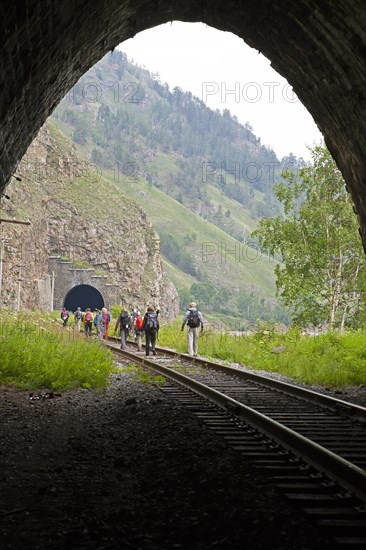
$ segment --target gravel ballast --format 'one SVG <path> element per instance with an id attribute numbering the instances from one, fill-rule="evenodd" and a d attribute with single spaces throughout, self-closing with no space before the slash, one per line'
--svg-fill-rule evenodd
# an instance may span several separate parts
<path id="1" fill-rule="evenodd" d="M 175 548 L 192 549 L 322 549 L 335 546 L 320 529 L 310 522 L 301 510 L 293 506 L 277 489 L 270 479 L 251 466 L 240 453 L 230 448 L 222 438 L 206 428 L 195 416 L 165 396 L 155 384 L 144 384 L 122 369 L 112 379 L 108 389 L 100 393 L 85 390 L 66 392 L 51 399 L 29 399 L 29 392 L 2 387 L 0 391 L 0 409 L 2 420 L 0 429 L 1 455 L 0 533 L 1 549 L 51 550 L 56 549 L 147 549 L 170 550 Z"/>

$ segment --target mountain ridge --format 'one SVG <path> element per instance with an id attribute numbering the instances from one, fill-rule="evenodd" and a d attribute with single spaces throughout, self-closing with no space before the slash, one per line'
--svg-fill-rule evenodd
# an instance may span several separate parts
<path id="1" fill-rule="evenodd" d="M 93 272 L 94 277 L 103 281 L 104 302 L 107 307 L 123 303 L 126 307 L 138 306 L 142 308 L 151 303 L 160 308 L 164 319 L 173 320 L 179 312 L 178 295 L 172 283 L 164 275 L 161 262 L 159 238 L 146 213 L 137 203 L 124 195 L 114 186 L 93 174 L 89 164 L 77 157 L 75 147 L 52 123 L 48 122 L 42 127 L 18 166 L 19 180 L 13 179 L 7 190 L 10 200 L 2 200 L 1 209 L 6 218 L 30 219 L 30 227 L 7 224 L 3 226 L 3 244 L 1 303 L 12 308 L 35 308 L 52 309 L 61 305 L 60 300 L 65 300 L 67 293 L 81 285 L 90 284 L 83 279 L 82 273 Z M 58 260 L 68 264 L 67 277 L 63 279 L 60 270 L 54 270 L 54 284 L 49 260 Z M 54 302 L 52 288 L 53 284 L 55 297 Z"/>

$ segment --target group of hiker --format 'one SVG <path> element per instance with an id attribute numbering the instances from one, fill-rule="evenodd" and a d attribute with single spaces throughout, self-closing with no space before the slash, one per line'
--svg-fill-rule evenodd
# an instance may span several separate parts
<path id="1" fill-rule="evenodd" d="M 95 310 L 94 315 L 90 308 L 86 308 L 85 312 L 82 312 L 81 307 L 78 307 L 76 311 L 73 313 L 74 317 L 74 328 L 77 332 L 81 332 L 81 323 L 83 325 L 85 336 L 90 337 L 92 334 L 93 325 L 95 326 L 98 338 L 106 340 L 108 339 L 108 329 L 111 317 L 107 309 L 103 306 L 102 310 Z M 63 327 L 67 327 L 70 315 L 65 306 L 61 313 L 61 318 L 63 322 Z"/>
<path id="2" fill-rule="evenodd" d="M 158 321 L 159 310 L 155 310 L 152 306 L 148 306 L 145 314 L 142 318 L 141 312 L 134 308 L 130 314 L 124 307 L 118 316 L 114 330 L 115 334 L 119 331 L 121 342 L 121 349 L 127 349 L 127 338 L 132 331 L 139 351 L 142 351 L 142 338 L 144 333 L 146 340 L 146 347 L 145 352 L 148 357 L 151 348 L 153 355 L 156 355 L 155 347 L 159 329 L 159 319 Z M 105 307 L 92 313 L 90 308 L 86 308 L 85 312 L 81 312 L 81 306 L 74 313 L 74 330 L 80 332 L 83 323 L 85 336 L 90 337 L 92 334 L 93 325 L 95 326 L 98 339 L 103 340 L 108 340 L 108 331 L 111 317 L 109 311 Z M 61 313 L 61 318 L 63 322 L 63 327 L 67 326 L 70 315 L 65 306 Z"/>
<path id="3" fill-rule="evenodd" d="M 121 349 L 126 349 L 128 336 L 133 331 L 135 342 L 137 343 L 138 351 L 142 351 L 142 338 L 144 333 L 146 338 L 145 353 L 149 357 L 150 350 L 155 357 L 156 352 L 155 348 L 159 330 L 159 309 L 155 310 L 153 306 L 148 306 L 143 318 L 141 313 L 137 308 L 133 308 L 131 314 L 123 307 L 117 319 L 114 330 L 115 334 L 119 331 L 121 342 Z M 93 325 L 95 326 L 98 338 L 102 340 L 108 340 L 108 330 L 111 318 L 107 308 L 103 307 L 100 311 L 95 309 L 94 315 L 89 307 L 83 313 L 80 306 L 74 313 L 74 329 L 80 332 L 83 323 L 85 336 L 89 338 L 92 334 Z M 204 328 L 204 324 L 202 315 L 195 302 L 191 302 L 183 318 L 181 329 L 183 331 L 185 326 L 187 326 L 187 334 L 188 354 L 193 357 L 196 357 L 198 353 L 198 342 L 199 334 L 203 332 Z M 66 327 L 70 316 L 65 306 L 61 313 L 61 318 L 63 322 L 63 326 Z"/>
<path id="4" fill-rule="evenodd" d="M 155 347 L 159 329 L 159 319 L 158 321 L 159 310 L 155 311 L 152 306 L 148 306 L 144 317 L 142 317 L 140 312 L 134 309 L 131 315 L 123 308 L 117 319 L 115 327 L 115 333 L 120 329 L 121 349 L 127 349 L 127 340 L 129 332 L 133 327 L 135 340 L 137 344 L 138 351 L 142 351 L 142 336 L 145 334 L 146 343 L 145 348 L 145 355 L 149 356 L 150 348 L 154 356 L 156 353 Z"/>

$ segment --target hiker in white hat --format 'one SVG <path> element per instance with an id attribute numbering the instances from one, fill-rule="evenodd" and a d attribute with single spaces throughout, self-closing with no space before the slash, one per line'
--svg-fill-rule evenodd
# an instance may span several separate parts
<path id="1" fill-rule="evenodd" d="M 198 341 L 199 333 L 204 331 L 203 325 L 204 326 L 203 318 L 201 312 L 197 309 L 197 305 L 195 302 L 191 302 L 189 307 L 186 312 L 183 319 L 181 330 L 183 331 L 186 324 L 187 326 L 187 336 L 188 352 L 190 356 L 196 357 L 198 353 Z"/>

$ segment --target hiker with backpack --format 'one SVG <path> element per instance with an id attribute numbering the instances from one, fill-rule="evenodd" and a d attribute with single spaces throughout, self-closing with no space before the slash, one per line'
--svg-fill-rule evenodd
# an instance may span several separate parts
<path id="1" fill-rule="evenodd" d="M 143 318 L 140 311 L 138 311 L 134 322 L 134 326 L 135 340 L 137 343 L 138 351 L 142 352 L 142 344 L 143 324 Z"/>
<path id="2" fill-rule="evenodd" d="M 201 312 L 197 308 L 195 302 L 192 302 L 186 312 L 183 319 L 181 330 L 184 331 L 184 326 L 187 325 L 187 336 L 188 352 L 190 356 L 196 357 L 198 353 L 198 342 L 199 332 L 203 333 L 203 318 Z"/>
<path id="3" fill-rule="evenodd" d="M 152 352 L 155 357 L 156 355 L 155 345 L 159 329 L 158 314 L 154 310 L 153 306 L 148 306 L 147 311 L 144 316 L 142 329 L 145 333 L 146 340 L 145 347 L 145 355 L 149 357 L 150 345 L 151 345 Z"/>
<path id="4" fill-rule="evenodd" d="M 63 307 L 61 314 L 61 318 L 63 322 L 63 328 L 66 328 L 67 326 L 68 321 L 69 317 L 69 314 L 65 307 Z"/>
<path id="5" fill-rule="evenodd" d="M 84 332 L 86 337 L 91 337 L 92 333 L 93 319 L 93 315 L 90 309 L 91 308 L 86 308 L 86 310 L 82 317 L 82 321 L 84 325 Z"/>
<path id="6" fill-rule="evenodd" d="M 130 327 L 131 327 L 130 322 L 130 316 L 127 311 L 123 308 L 119 315 L 116 323 L 114 332 L 116 333 L 118 328 L 120 327 L 121 346 L 120 346 L 122 350 L 128 349 L 126 344 L 129 333 Z"/>
<path id="7" fill-rule="evenodd" d="M 81 322 L 83 315 L 82 310 L 81 312 L 81 307 L 78 307 L 76 311 L 74 313 L 74 329 L 80 332 L 81 328 Z"/>

